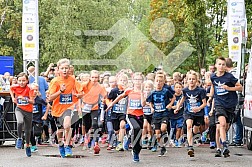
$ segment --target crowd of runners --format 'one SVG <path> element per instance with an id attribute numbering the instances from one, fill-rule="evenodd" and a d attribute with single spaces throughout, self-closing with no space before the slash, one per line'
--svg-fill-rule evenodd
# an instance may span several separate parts
<path id="1" fill-rule="evenodd" d="M 141 149 L 145 147 L 153 152 L 160 152 L 158 156 L 166 156 L 168 146 L 177 147 L 187 146 L 187 153 L 190 157 L 194 157 L 194 137 L 200 134 L 200 142 L 210 142 L 210 149 L 216 149 L 215 157 L 229 157 L 229 152 L 227 138 L 227 131 L 234 118 L 234 113 L 238 100 L 237 91 L 242 91 L 242 86 L 229 70 L 231 59 L 218 57 L 214 65 L 209 66 L 209 72 L 202 68 L 200 73 L 190 70 L 185 75 L 175 71 L 171 76 L 160 68 L 145 75 L 139 72 L 133 72 L 129 69 L 121 71 L 114 75 L 108 72 L 103 73 L 93 70 L 89 73 L 82 73 L 77 76 L 74 75 L 74 68 L 68 59 L 60 59 L 56 66 L 50 64 L 46 72 L 41 73 L 36 84 L 33 75 L 35 70 L 34 66 L 28 67 L 29 75 L 23 72 L 16 76 L 17 81 L 13 82 L 10 88 L 11 99 L 17 106 L 15 110 L 17 122 L 18 138 L 16 142 L 16 148 L 21 149 L 25 141 L 26 156 L 30 157 L 32 153 L 38 151 L 37 144 L 41 140 L 42 128 L 44 142 L 51 141 L 58 145 L 60 157 L 74 156 L 71 149 L 80 144 L 84 149 L 93 149 L 95 156 L 100 154 L 100 142 L 107 143 L 107 150 L 122 151 L 132 149 L 133 161 L 138 163 Z"/>

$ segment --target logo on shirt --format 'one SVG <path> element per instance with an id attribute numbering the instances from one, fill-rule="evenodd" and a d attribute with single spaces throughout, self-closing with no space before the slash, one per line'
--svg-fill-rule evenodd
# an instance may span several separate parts
<path id="1" fill-rule="evenodd" d="M 187 104 L 188 110 L 189 112 L 193 112 L 193 110 L 192 109 L 200 106 L 200 104 L 201 103 L 197 102 L 197 99 L 198 95 L 194 96 L 191 94 L 192 95 L 188 95 L 186 92 L 186 94 L 188 98 L 189 103 Z"/>
<path id="2" fill-rule="evenodd" d="M 159 101 L 164 101 L 164 95 L 160 95 L 160 96 L 155 95 L 153 96 L 154 100 L 154 101 L 161 100 Z"/>
<path id="3" fill-rule="evenodd" d="M 228 91 L 222 87 L 224 86 L 222 85 L 225 85 L 225 81 L 224 83 L 221 83 L 219 80 L 218 84 L 215 80 L 214 83 L 218 86 L 215 86 L 217 95 L 224 95 L 228 93 Z"/>

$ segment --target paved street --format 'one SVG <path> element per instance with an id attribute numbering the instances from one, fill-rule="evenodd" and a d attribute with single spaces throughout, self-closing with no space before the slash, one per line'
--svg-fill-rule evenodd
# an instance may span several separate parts
<path id="1" fill-rule="evenodd" d="M 113 151 L 107 151 L 105 145 L 101 148 L 101 152 L 100 156 L 93 156 L 92 152 L 88 150 L 83 151 L 81 146 L 73 149 L 74 155 L 79 155 L 78 158 L 64 158 L 54 157 L 59 154 L 57 147 L 47 146 L 39 146 L 39 152 L 33 153 L 31 158 L 26 157 L 25 150 L 16 150 L 13 145 L 7 144 L 0 147 L 0 167 L 15 167 L 13 166 L 24 167 L 32 166 L 41 167 L 58 167 L 91 166 L 89 165 L 102 167 L 129 166 L 143 167 L 150 166 L 159 166 L 157 167 L 166 166 L 170 166 L 177 167 L 186 166 L 191 167 L 202 166 L 209 167 L 207 166 L 216 167 L 241 167 L 252 166 L 252 152 L 248 150 L 244 147 L 230 147 L 231 155 L 229 158 L 214 158 L 214 151 L 209 149 L 207 145 L 202 145 L 199 147 L 195 148 L 195 157 L 191 158 L 187 156 L 186 148 L 167 148 L 168 152 L 165 157 L 158 157 L 158 152 L 154 153 L 148 150 L 142 150 L 140 157 L 140 162 L 136 163 L 132 162 L 132 157 L 130 151 L 119 152 Z"/>

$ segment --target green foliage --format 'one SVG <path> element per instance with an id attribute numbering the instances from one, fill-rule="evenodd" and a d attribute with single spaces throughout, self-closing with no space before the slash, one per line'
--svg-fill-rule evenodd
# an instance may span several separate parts
<path id="1" fill-rule="evenodd" d="M 46 70 L 48 64 L 52 62 L 56 63 L 61 58 L 65 57 L 76 60 L 97 59 L 116 59 L 129 45 L 129 41 L 123 40 L 104 56 L 100 56 L 95 52 L 94 47 L 95 42 L 102 40 L 114 40 L 109 37 L 89 37 L 84 35 L 84 30 L 106 30 L 110 28 L 120 19 L 126 18 L 132 21 L 139 29 L 146 36 L 161 50 L 167 55 L 180 43 L 184 41 L 190 42 L 195 50 L 191 56 L 179 66 L 176 70 L 184 73 L 191 69 L 198 71 L 202 67 L 206 67 L 211 64 L 213 64 L 216 57 L 221 55 L 226 57 L 228 56 L 227 39 L 227 33 L 223 28 L 225 23 L 224 19 L 226 16 L 226 0 L 161 0 L 126 0 L 122 1 L 116 0 L 76 0 L 72 1 L 66 0 L 39 0 L 40 49 L 40 71 Z M 6 17 L 0 30 L 0 55 L 13 55 L 15 58 L 15 73 L 22 71 L 22 47 L 21 38 L 22 16 L 22 1 L 18 0 L 6 1 L 0 0 L 0 15 L 6 10 Z M 173 22 L 175 29 L 174 37 L 169 42 L 158 42 L 153 39 L 150 34 L 150 24 L 156 19 L 163 17 L 168 18 Z M 248 23 L 248 40 L 247 47 L 250 47 L 251 43 L 252 32 L 251 28 L 252 4 L 251 0 L 245 0 Z M 81 65 L 75 65 L 76 71 L 88 71 L 92 69 L 105 70 L 115 70 L 115 66 L 97 66 L 91 65 L 87 66 Z M 138 63 L 148 63 L 149 59 L 148 55 L 144 54 L 147 48 L 143 46 L 136 51 L 134 56 L 145 56 L 145 62 Z M 151 64 L 145 72 L 152 71 L 155 67 Z"/>

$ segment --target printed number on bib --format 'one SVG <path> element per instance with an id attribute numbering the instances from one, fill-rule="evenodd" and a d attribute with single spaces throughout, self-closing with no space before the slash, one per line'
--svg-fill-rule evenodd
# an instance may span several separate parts
<path id="1" fill-rule="evenodd" d="M 38 107 L 38 105 L 33 105 L 33 113 L 35 114 L 39 112 Z"/>
<path id="2" fill-rule="evenodd" d="M 92 113 L 91 112 L 93 106 L 90 104 L 84 104 L 84 106 L 82 110 L 82 112 L 88 113 Z"/>
<path id="3" fill-rule="evenodd" d="M 154 103 L 154 108 L 155 112 L 162 112 L 166 110 L 165 105 L 164 103 Z"/>
<path id="4" fill-rule="evenodd" d="M 72 104 L 72 94 L 61 94 L 60 97 L 60 104 Z"/>
<path id="5" fill-rule="evenodd" d="M 29 105 L 28 100 L 24 100 L 20 98 L 17 99 L 17 104 L 20 105 L 28 105 L 28 103 Z"/>
<path id="6" fill-rule="evenodd" d="M 139 99 L 135 100 L 131 99 L 129 101 L 129 109 L 142 109 L 141 102 L 141 100 Z"/>

